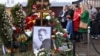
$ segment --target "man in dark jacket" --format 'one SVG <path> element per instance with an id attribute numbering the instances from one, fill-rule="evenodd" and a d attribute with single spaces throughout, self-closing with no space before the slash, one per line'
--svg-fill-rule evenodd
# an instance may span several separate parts
<path id="1" fill-rule="evenodd" d="M 38 33 L 37 33 L 37 39 L 34 39 L 35 41 L 33 41 L 33 48 L 39 50 L 39 49 L 45 48 L 45 49 L 50 49 L 51 48 L 51 40 L 50 37 L 48 35 L 49 34 L 46 29 L 42 28 L 37 31 Z M 38 39 L 38 40 L 37 39 Z M 37 40 L 37 41 L 36 40 Z"/>
<path id="2" fill-rule="evenodd" d="M 64 8 L 59 12 L 58 16 L 58 20 L 59 20 L 63 28 L 66 28 L 67 20 L 66 21 L 66 16 L 68 13 L 69 7 L 66 5 L 62 7 Z"/>
<path id="3" fill-rule="evenodd" d="M 94 34 L 95 32 L 94 38 L 97 39 L 98 39 L 98 35 L 100 34 L 100 11 L 98 10 L 96 14 L 96 17 L 94 21 L 94 27 L 95 25 L 94 30 Z"/>
<path id="4" fill-rule="evenodd" d="M 48 38 L 46 29 L 39 29 L 38 32 L 39 39 L 42 43 L 41 48 L 40 46 L 40 50 L 42 48 L 50 49 L 51 42 L 50 44 L 51 41 L 50 38 Z"/>

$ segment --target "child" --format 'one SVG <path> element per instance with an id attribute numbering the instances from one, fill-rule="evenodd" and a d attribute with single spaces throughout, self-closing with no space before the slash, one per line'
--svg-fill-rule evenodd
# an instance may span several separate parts
<path id="1" fill-rule="evenodd" d="M 66 27 L 67 31 L 70 36 L 71 37 L 73 33 L 72 24 L 72 19 L 69 14 L 68 16 L 67 14 L 66 19 L 67 17 L 67 23 Z"/>

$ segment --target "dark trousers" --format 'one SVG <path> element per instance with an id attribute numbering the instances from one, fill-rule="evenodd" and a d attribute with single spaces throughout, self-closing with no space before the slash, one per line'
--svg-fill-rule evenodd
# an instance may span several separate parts
<path id="1" fill-rule="evenodd" d="M 91 26 L 90 30 L 90 34 L 94 36 L 99 35 L 100 31 L 100 29 L 99 22 L 93 21 L 91 22 L 90 23 L 90 28 Z"/>
<path id="2" fill-rule="evenodd" d="M 80 42 L 81 34 L 81 33 L 74 31 L 73 34 L 72 39 L 76 41 L 76 42 Z"/>
<path id="3" fill-rule="evenodd" d="M 67 22 L 66 20 L 65 22 L 61 22 L 61 24 L 62 28 L 66 28 Z"/>

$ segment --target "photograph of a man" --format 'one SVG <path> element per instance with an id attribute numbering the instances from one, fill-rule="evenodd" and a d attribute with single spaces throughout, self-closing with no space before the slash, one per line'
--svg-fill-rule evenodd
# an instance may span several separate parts
<path id="1" fill-rule="evenodd" d="M 46 49 L 50 49 L 51 47 L 51 27 L 45 27 L 35 26 L 33 30 L 33 50 L 38 50 L 43 48 Z"/>

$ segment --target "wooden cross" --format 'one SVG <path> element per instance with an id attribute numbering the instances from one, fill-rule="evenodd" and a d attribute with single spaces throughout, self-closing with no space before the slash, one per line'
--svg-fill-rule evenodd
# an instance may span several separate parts
<path id="1" fill-rule="evenodd" d="M 48 9 L 49 10 L 43 10 L 43 5 L 48 5 L 50 3 L 46 2 L 43 2 L 45 1 L 41 0 L 41 2 L 37 1 L 36 4 L 41 5 L 41 9 L 36 11 L 40 12 L 41 23 L 41 27 L 43 23 L 43 12 L 48 12 L 48 13 L 52 11 Z"/>

